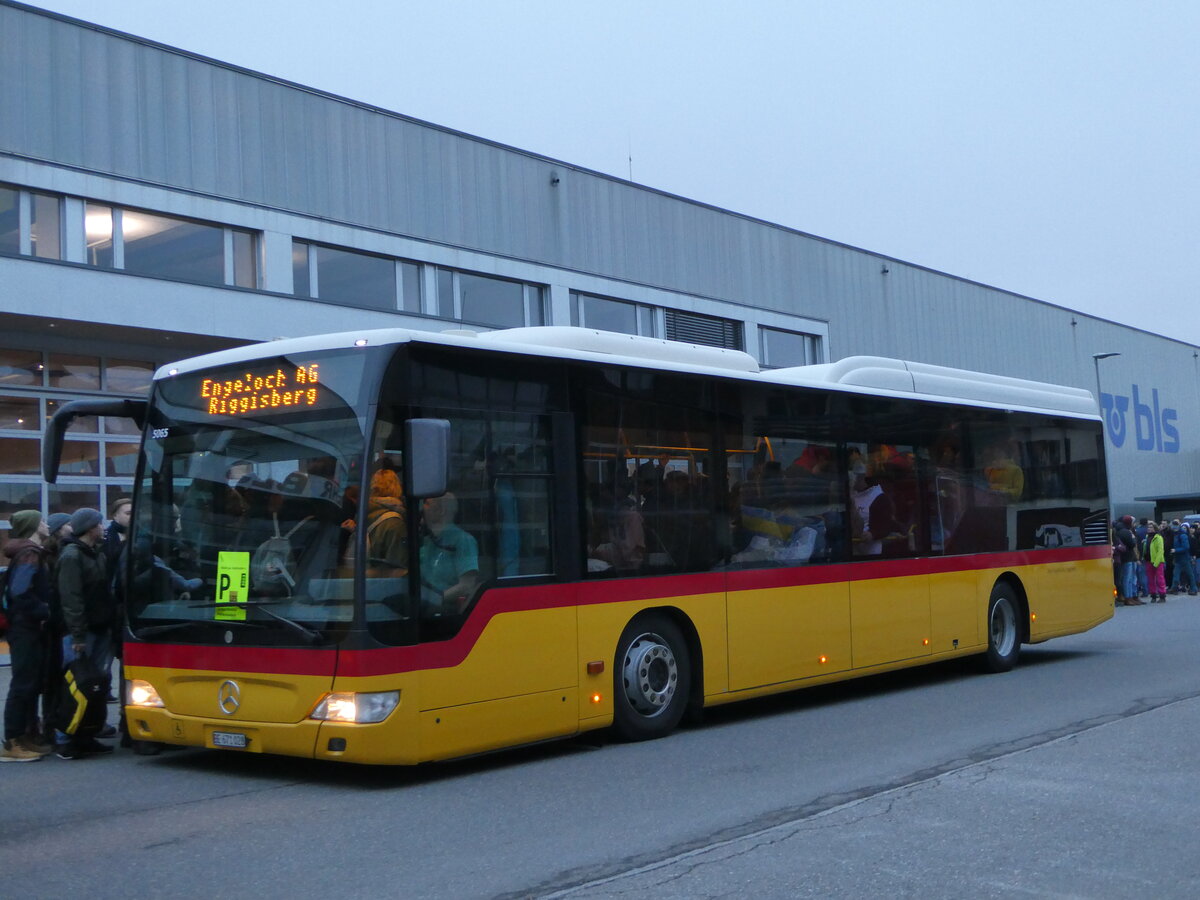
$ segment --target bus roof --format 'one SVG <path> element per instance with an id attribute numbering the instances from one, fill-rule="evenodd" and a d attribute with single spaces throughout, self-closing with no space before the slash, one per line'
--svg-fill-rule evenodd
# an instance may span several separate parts
<path id="1" fill-rule="evenodd" d="M 1098 418 L 1097 404 L 1090 390 L 884 357 L 852 356 L 832 363 L 763 370 L 752 356 L 741 351 L 569 326 L 534 326 L 483 332 L 452 330 L 439 333 L 399 329 L 364 330 L 286 339 L 243 346 L 165 365 L 156 372 L 155 379 L 276 356 L 352 347 L 424 343 L 686 373 L 718 376 L 753 382 L 830 389 L 859 394 L 920 397 L 935 402 L 959 402 L 977 406 L 1052 412 L 1074 417 Z"/>

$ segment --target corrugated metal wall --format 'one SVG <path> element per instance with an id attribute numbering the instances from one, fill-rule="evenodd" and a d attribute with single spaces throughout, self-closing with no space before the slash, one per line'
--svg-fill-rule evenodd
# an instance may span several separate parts
<path id="1" fill-rule="evenodd" d="M 1178 412 L 1185 450 L 1177 454 L 1120 450 L 1112 456 L 1113 473 L 1136 493 L 1200 490 L 1200 362 L 1192 347 L 913 266 L 880 257 L 493 144 L 47 14 L 0 3 L 0 153 L 225 198 L 478 251 L 829 321 L 832 357 L 866 352 L 1095 388 L 1091 354 L 1118 349 L 1123 356 L 1104 362 L 1105 390 L 1159 387 Z"/>

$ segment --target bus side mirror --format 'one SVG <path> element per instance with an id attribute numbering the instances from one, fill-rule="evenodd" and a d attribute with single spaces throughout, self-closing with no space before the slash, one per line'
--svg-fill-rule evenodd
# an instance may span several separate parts
<path id="1" fill-rule="evenodd" d="M 148 408 L 147 400 L 113 400 L 98 399 L 69 401 L 60 407 L 46 426 L 42 450 L 42 470 L 44 481 L 53 485 L 57 478 L 61 457 L 65 432 L 72 421 L 77 417 L 100 415 L 128 418 L 135 422 L 140 430 L 144 425 Z"/>
<path id="2" fill-rule="evenodd" d="M 450 422 L 443 419 L 411 419 L 406 421 L 407 455 L 406 475 L 408 495 L 415 499 L 421 499 L 441 496 L 447 492 L 448 483 Z"/>

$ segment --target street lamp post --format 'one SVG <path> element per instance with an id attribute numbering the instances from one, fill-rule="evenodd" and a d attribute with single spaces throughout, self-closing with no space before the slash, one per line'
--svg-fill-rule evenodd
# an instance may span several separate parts
<path id="1" fill-rule="evenodd" d="M 1099 364 L 1100 360 L 1118 356 L 1121 354 L 1117 352 L 1106 352 L 1093 354 L 1097 391 L 1096 397 L 1102 421 L 1102 435 L 1108 431 L 1108 423 L 1105 419 L 1103 409 L 1101 402 L 1101 387 L 1099 369 Z M 1107 481 L 1108 468 L 1107 459 L 1107 453 L 1105 453 L 1105 476 Z M 1111 521 L 1112 515 L 1111 500 L 1110 499 L 1109 516 Z"/>
<path id="2" fill-rule="evenodd" d="M 1101 388 L 1099 368 L 1099 361 L 1101 360 L 1122 355 L 1118 352 L 1093 353 L 1092 357 L 1094 362 L 1097 391 L 1096 399 L 1099 407 L 1101 404 Z M 1101 406 L 1101 415 L 1103 419 L 1103 411 Z"/>

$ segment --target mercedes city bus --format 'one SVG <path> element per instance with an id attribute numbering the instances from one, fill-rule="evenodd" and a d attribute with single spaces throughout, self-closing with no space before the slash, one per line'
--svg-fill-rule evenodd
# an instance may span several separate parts
<path id="1" fill-rule="evenodd" d="M 147 401 L 77 401 L 62 408 L 48 427 L 43 468 L 53 482 L 67 426 L 74 415 L 126 415 L 144 427 L 124 580 L 125 711 L 133 740 L 367 763 L 409 764 L 468 755 L 611 726 L 628 740 L 670 733 L 689 710 L 971 654 L 993 672 L 1012 668 L 1023 644 L 1087 630 L 1114 615 L 1104 448 L 1096 403 L 1085 390 L 881 358 L 764 371 L 741 352 L 565 327 L 539 327 L 475 334 L 388 330 L 283 340 L 216 353 L 162 367 Z"/>

